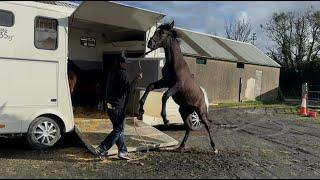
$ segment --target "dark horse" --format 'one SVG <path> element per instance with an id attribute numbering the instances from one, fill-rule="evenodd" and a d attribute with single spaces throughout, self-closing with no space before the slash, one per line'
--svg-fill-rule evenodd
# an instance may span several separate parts
<path id="1" fill-rule="evenodd" d="M 209 124 L 211 122 L 208 118 L 208 105 L 206 102 L 206 97 L 204 92 L 195 81 L 186 62 L 183 57 L 177 37 L 177 32 L 173 29 L 174 21 L 169 24 L 163 24 L 158 27 L 148 43 L 148 48 L 154 50 L 161 47 L 164 48 L 165 52 L 166 61 L 162 71 L 163 78 L 155 82 L 148 85 L 145 92 L 140 101 L 140 107 L 139 112 L 141 117 L 144 112 L 143 106 L 147 97 L 149 92 L 155 89 L 168 88 L 168 89 L 164 94 L 162 98 L 162 108 L 161 115 L 166 126 L 169 121 L 166 116 L 166 102 L 171 95 L 173 99 L 179 106 L 179 110 L 180 114 L 187 128 L 186 133 L 179 149 L 183 149 L 188 138 L 190 131 L 192 130 L 191 125 L 187 120 L 188 116 L 194 111 L 198 114 L 208 133 L 210 138 L 211 146 L 217 154 L 214 143 L 211 136 Z"/>
<path id="2" fill-rule="evenodd" d="M 91 70 L 83 70 L 72 61 L 68 59 L 68 75 L 69 87 L 73 106 L 77 107 L 78 106 L 90 106 L 97 105 L 103 98 L 103 81 L 102 76 L 103 78 L 103 72 L 100 70 L 95 69 Z"/>

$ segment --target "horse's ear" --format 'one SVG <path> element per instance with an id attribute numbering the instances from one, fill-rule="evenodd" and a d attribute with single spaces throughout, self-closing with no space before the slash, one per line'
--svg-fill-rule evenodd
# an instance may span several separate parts
<path id="1" fill-rule="evenodd" d="M 173 20 L 170 25 L 170 29 L 173 29 L 174 25 L 174 20 Z"/>

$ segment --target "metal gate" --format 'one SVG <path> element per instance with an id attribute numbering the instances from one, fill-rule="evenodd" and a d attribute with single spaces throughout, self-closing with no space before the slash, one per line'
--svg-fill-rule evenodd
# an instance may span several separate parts
<path id="1" fill-rule="evenodd" d="M 320 84 L 308 84 L 308 98 L 309 100 L 320 101 Z"/>

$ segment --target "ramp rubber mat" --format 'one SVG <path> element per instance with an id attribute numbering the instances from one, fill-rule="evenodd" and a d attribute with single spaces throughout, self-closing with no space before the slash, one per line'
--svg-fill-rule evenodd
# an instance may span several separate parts
<path id="1" fill-rule="evenodd" d="M 130 118 L 130 117 L 126 119 L 125 130 L 125 140 L 128 152 L 141 151 L 151 149 L 173 146 L 178 145 L 178 141 L 169 136 L 153 127 L 135 118 Z M 107 117 L 103 118 L 89 118 L 87 117 L 83 118 L 75 117 L 75 131 L 80 138 L 91 153 L 95 154 L 94 150 L 107 136 L 112 130 L 112 125 L 111 121 Z M 108 152 L 108 154 L 113 155 L 118 153 L 117 147 L 115 144 Z"/>

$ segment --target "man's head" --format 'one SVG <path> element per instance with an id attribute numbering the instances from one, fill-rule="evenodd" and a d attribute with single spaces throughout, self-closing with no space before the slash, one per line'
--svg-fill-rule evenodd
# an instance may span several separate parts
<path id="1" fill-rule="evenodd" d="M 125 56 L 125 52 L 123 50 L 122 52 L 119 60 L 119 64 L 121 68 L 126 69 L 128 68 L 128 64 L 130 63 Z"/>
<path id="2" fill-rule="evenodd" d="M 129 65 L 130 62 L 128 60 L 126 56 L 126 54 L 124 50 L 121 52 L 121 55 L 119 59 L 119 66 L 124 69 L 127 69 Z"/>

